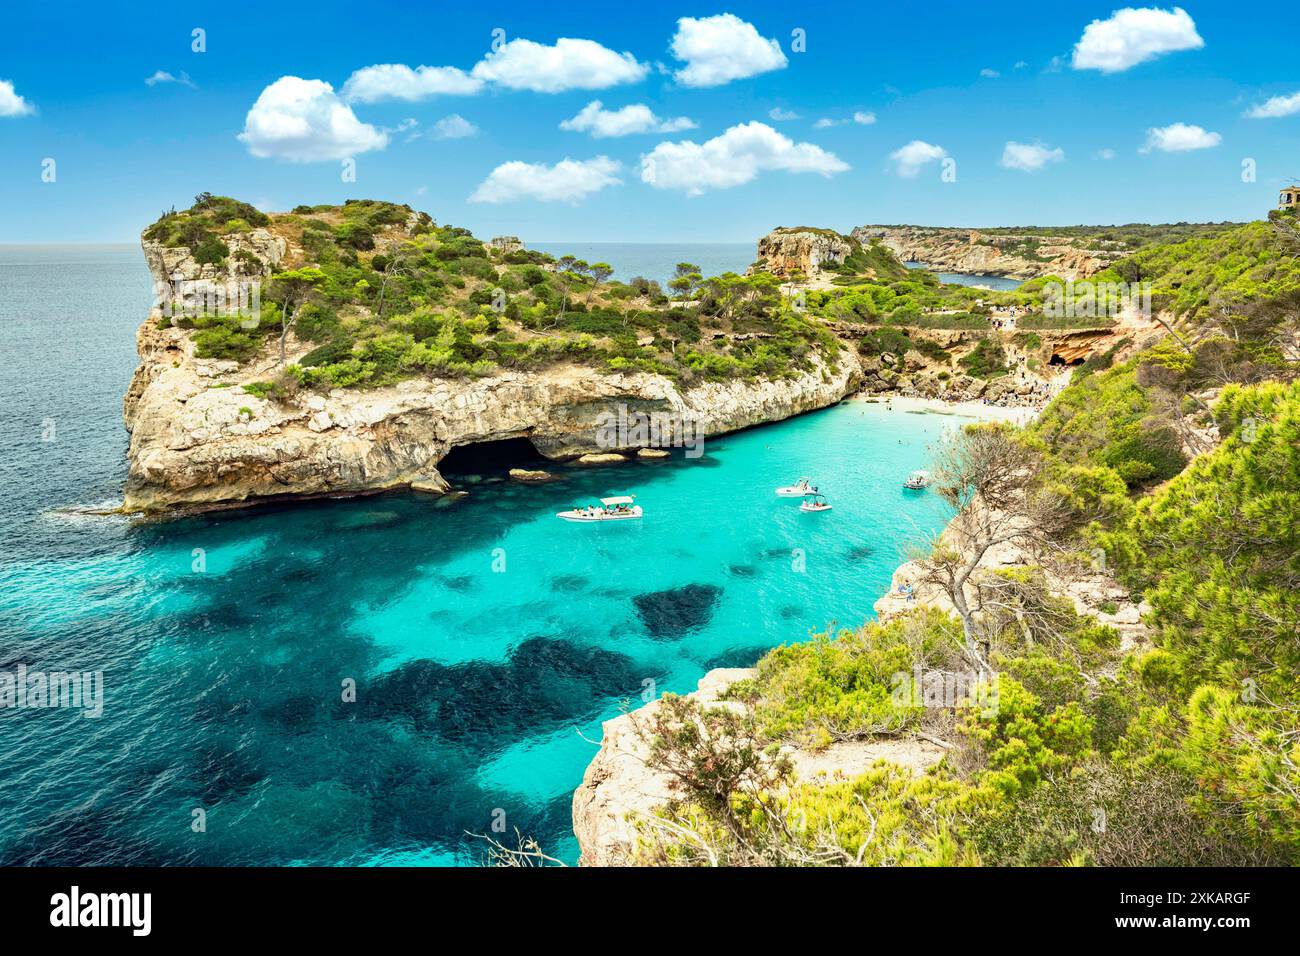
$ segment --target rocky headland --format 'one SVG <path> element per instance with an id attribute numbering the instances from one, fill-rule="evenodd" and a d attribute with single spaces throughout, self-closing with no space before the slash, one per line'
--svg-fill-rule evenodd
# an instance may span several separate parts
<path id="1" fill-rule="evenodd" d="M 756 266 L 750 269 L 760 268 L 781 279 L 799 278 L 813 280 L 824 274 L 838 270 L 859 247 L 858 242 L 827 229 L 804 227 L 788 228 L 780 227 L 760 238 L 757 245 Z"/>
<path id="2" fill-rule="evenodd" d="M 933 271 L 995 276 L 1026 280 L 1049 275 L 1068 280 L 1084 279 L 1100 271 L 1127 253 L 1122 248 L 1103 244 L 1093 246 L 1071 237 L 1045 235 L 993 234 L 971 229 L 865 225 L 854 228 L 851 235 L 860 242 L 879 241 L 904 262 L 915 262 Z"/>
<path id="3" fill-rule="evenodd" d="M 855 353 L 843 347 L 833 361 L 815 353 L 800 373 L 757 380 L 738 377 L 685 384 L 666 375 L 634 369 L 618 370 L 561 360 L 533 369 L 500 368 L 469 376 L 416 375 L 378 388 L 315 387 L 278 395 L 256 387 L 306 359 L 319 345 L 288 331 L 282 360 L 274 333 L 256 353 L 243 361 L 202 356 L 195 330 L 170 321 L 157 306 L 136 333 L 140 361 L 124 400 L 124 421 L 131 434 L 123 509 L 149 513 L 233 507 L 270 499 L 361 494 L 406 487 L 437 494 L 448 489 L 437 465 L 454 446 L 525 437 L 548 459 L 567 460 L 593 454 L 635 456 L 649 441 L 633 432 L 624 447 L 611 447 L 601 426 L 617 415 L 655 417 L 658 443 L 671 445 L 786 418 L 833 404 L 855 390 L 862 379 Z M 158 288 L 187 288 L 188 294 L 311 264 L 295 233 L 277 219 L 267 227 L 219 236 L 228 251 L 221 262 L 199 261 L 193 248 L 166 243 L 146 233 L 141 246 Z M 374 237 L 379 255 L 411 236 L 420 220 L 414 215 Z M 506 254 L 522 254 L 522 244 L 507 236 L 486 245 Z"/>

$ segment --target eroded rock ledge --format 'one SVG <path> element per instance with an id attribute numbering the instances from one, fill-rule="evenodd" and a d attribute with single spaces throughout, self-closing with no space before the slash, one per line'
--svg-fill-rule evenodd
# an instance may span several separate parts
<path id="1" fill-rule="evenodd" d="M 125 419 L 131 435 L 125 509 L 144 512 L 234 504 L 271 496 L 361 493 L 412 485 L 437 488 L 442 481 L 437 464 L 453 446 L 525 436 L 548 458 L 565 459 L 600 450 L 597 431 L 602 418 L 624 406 L 628 414 L 657 413 L 677 422 L 688 419 L 707 437 L 833 405 L 854 389 L 861 378 L 856 360 L 845 350 L 835 370 L 822 365 L 795 380 L 709 383 L 681 392 L 668 378 L 643 373 L 610 375 L 581 366 L 560 366 L 534 373 L 505 372 L 472 381 L 410 380 L 391 387 L 312 394 L 288 404 L 251 395 L 224 381 L 228 363 L 195 360 L 191 340 L 178 329 L 158 329 L 151 320 L 137 334 L 142 361 L 125 400 Z"/>
<path id="2" fill-rule="evenodd" d="M 161 327 L 156 309 L 137 332 L 139 364 L 124 400 L 124 420 L 131 435 L 124 510 L 149 513 L 229 507 L 271 498 L 368 493 L 407 486 L 434 493 L 447 489 L 437 465 L 453 446 L 524 437 L 549 459 L 569 459 L 593 452 L 637 452 L 636 440 L 623 449 L 600 443 L 599 426 L 608 415 L 655 414 L 671 436 L 691 438 L 712 436 L 834 405 L 856 388 L 862 378 L 854 352 L 843 348 L 833 366 L 815 358 L 813 367 L 796 378 L 754 382 L 707 382 L 685 390 L 664 376 L 642 372 L 611 374 L 580 365 L 559 365 L 536 371 L 502 371 L 476 380 L 414 379 L 378 389 L 334 389 L 326 394 L 303 393 L 283 402 L 246 393 L 239 384 L 275 378 L 279 357 L 266 354 L 246 364 L 196 358 L 191 334 L 174 327 Z M 146 259 L 159 282 L 176 275 L 189 281 L 230 278 L 196 266 L 186 251 L 167 250 L 145 241 Z M 271 236 L 254 235 L 249 244 L 270 271 L 284 250 Z M 311 349 L 290 336 L 287 362 L 293 363 Z"/>

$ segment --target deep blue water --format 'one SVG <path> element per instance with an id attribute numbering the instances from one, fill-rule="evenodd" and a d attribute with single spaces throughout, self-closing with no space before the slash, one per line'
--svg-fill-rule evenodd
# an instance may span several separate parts
<path id="1" fill-rule="evenodd" d="M 952 419 L 857 402 L 706 442 L 704 457 L 564 473 L 560 483 L 527 487 L 500 480 L 509 462 L 488 457 L 449 477 L 472 493 L 459 503 L 402 493 L 148 524 L 63 511 L 116 498 L 125 469 L 120 400 L 135 364 L 134 333 L 151 299 L 138 248 L 0 248 L 0 430 L 7 453 L 0 462 L 0 669 L 104 671 L 104 715 L 91 720 L 72 710 L 0 710 L 0 863 L 339 864 L 474 863 L 481 850 L 464 832 L 488 832 L 495 818 L 539 838 L 548 852 L 574 859 L 569 804 L 606 719 L 647 692 L 688 691 L 707 668 L 751 664 L 764 650 L 835 621 L 851 626 L 868 618 L 907 541 L 940 528 L 946 514 L 933 495 L 903 495 L 899 484 Z M 647 514 L 639 523 L 586 527 L 559 522 L 552 513 L 597 495 L 633 491 Z M 807 473 L 836 504 L 831 513 L 809 516 L 771 490 Z M 206 832 L 192 832 L 194 810 L 206 812 Z M 341 700 L 345 680 L 356 681 L 357 701 Z"/>
<path id="2" fill-rule="evenodd" d="M 729 271 L 743 274 L 756 257 L 756 243 L 572 243 L 542 241 L 526 245 L 557 256 L 573 255 L 590 263 L 607 262 L 615 269 L 614 280 L 623 281 L 639 276 L 658 281 L 665 287 L 679 262 L 690 262 L 700 267 L 702 276 L 715 276 Z"/>

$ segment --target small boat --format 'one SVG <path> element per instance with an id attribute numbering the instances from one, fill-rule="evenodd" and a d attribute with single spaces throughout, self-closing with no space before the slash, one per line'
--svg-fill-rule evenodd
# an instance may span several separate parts
<path id="1" fill-rule="evenodd" d="M 600 499 L 600 506 L 591 505 L 557 513 L 557 517 L 570 522 L 586 523 L 635 519 L 641 518 L 643 513 L 642 508 L 634 504 L 632 496 L 617 496 Z"/>
<path id="2" fill-rule="evenodd" d="M 778 488 L 774 491 L 778 497 L 802 497 L 812 491 L 810 479 L 806 477 L 801 477 L 794 485 Z"/>
<path id="3" fill-rule="evenodd" d="M 919 470 L 911 473 L 903 484 L 904 489 L 917 490 L 922 490 L 929 486 L 931 482 L 931 477 L 929 472 L 924 470 Z"/>
<path id="4" fill-rule="evenodd" d="M 805 495 L 805 499 L 800 506 L 800 510 L 804 512 L 822 512 L 832 510 L 832 506 L 823 494 L 810 494 Z"/>

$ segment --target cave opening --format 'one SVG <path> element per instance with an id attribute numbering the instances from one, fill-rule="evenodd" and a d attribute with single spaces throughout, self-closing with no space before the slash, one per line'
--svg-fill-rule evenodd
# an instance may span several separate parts
<path id="1" fill-rule="evenodd" d="M 503 476 L 512 468 L 537 468 L 547 461 L 527 437 L 512 438 L 472 443 L 454 446 L 441 461 L 437 467 L 444 477 L 473 475 L 492 476 Z"/>
<path id="2" fill-rule="evenodd" d="M 1053 353 L 1048 363 L 1050 366 L 1063 367 L 1077 367 L 1085 364 L 1085 359 L 1081 357 L 1075 358 L 1067 362 L 1059 353 Z"/>

